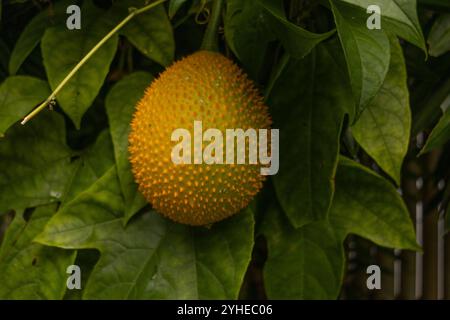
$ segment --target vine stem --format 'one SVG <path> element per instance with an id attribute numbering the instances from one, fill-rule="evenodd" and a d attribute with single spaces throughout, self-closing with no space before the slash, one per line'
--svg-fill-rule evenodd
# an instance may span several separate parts
<path id="1" fill-rule="evenodd" d="M 37 107 L 24 118 L 21 123 L 23 125 L 33 118 L 47 106 L 52 104 L 55 99 L 57 95 L 67 83 L 76 73 L 91 57 L 104 43 L 108 41 L 111 37 L 134 17 L 151 9 L 163 3 L 168 0 L 159 0 L 138 9 L 134 8 L 130 8 L 130 12 L 128 16 L 123 19 L 123 20 L 98 42 L 66 76 L 59 84 L 56 88 L 44 102 Z"/>
<path id="2" fill-rule="evenodd" d="M 224 0 L 214 0 L 212 7 L 211 17 L 206 30 L 201 46 L 201 50 L 219 51 L 218 40 L 217 34 L 221 16 L 223 4 Z"/>

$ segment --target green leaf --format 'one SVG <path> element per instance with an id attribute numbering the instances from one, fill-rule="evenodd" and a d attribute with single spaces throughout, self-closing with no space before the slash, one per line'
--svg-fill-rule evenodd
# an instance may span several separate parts
<path id="1" fill-rule="evenodd" d="M 16 42 L 9 61 L 9 73 L 14 76 L 25 60 L 31 53 L 40 41 L 46 29 L 49 27 L 64 23 L 67 16 L 66 13 L 66 8 L 73 3 L 73 0 L 64 0 L 50 5 L 45 9 L 32 18 L 20 35 Z"/>
<path id="2" fill-rule="evenodd" d="M 352 128 L 353 135 L 357 141 L 372 158 L 377 162 L 379 166 L 395 180 L 399 185 L 402 162 L 407 151 L 410 137 L 411 117 L 411 113 L 409 105 L 409 94 L 407 84 L 407 80 L 406 69 L 402 50 L 397 39 L 392 39 L 391 44 L 391 61 L 389 70 L 382 87 L 376 96 L 363 112 L 358 120 Z"/>
<path id="3" fill-rule="evenodd" d="M 344 51 L 353 91 L 357 106 L 359 106 L 359 110 L 363 110 L 366 105 L 370 102 L 382 86 L 385 77 L 389 68 L 390 54 L 390 48 L 389 39 L 383 30 L 369 30 L 366 26 L 366 18 L 360 10 L 353 6 L 335 1 L 330 0 L 331 7 L 333 12 L 340 40 Z"/>
<path id="4" fill-rule="evenodd" d="M 446 105 L 450 102 L 449 94 L 450 92 L 450 77 L 443 76 L 442 78 L 437 77 L 429 81 L 423 81 L 421 86 L 418 88 L 418 92 L 411 92 L 412 99 L 415 98 L 414 100 L 412 131 L 412 135 L 416 136 L 418 134 L 422 131 L 428 131 L 439 118 Z"/>
<path id="5" fill-rule="evenodd" d="M 450 139 L 450 108 L 447 108 L 443 115 L 437 124 L 433 129 L 430 135 L 427 140 L 425 145 L 419 154 L 423 154 L 443 145 Z"/>
<path id="6" fill-rule="evenodd" d="M 169 18 L 171 19 L 175 16 L 176 12 L 180 9 L 182 5 L 188 1 L 189 0 L 170 0 L 168 11 Z"/>
<path id="7" fill-rule="evenodd" d="M 65 269 L 75 261 L 75 252 L 56 248 L 47 247 L 32 242 L 34 237 L 43 230 L 44 226 L 54 213 L 57 205 L 50 205 L 36 208 L 32 214 L 30 220 L 26 221 L 23 216 L 23 212 L 17 211 L 14 220 L 8 228 L 0 251 L 0 299 L 61 299 L 65 292 L 67 275 Z"/>
<path id="8" fill-rule="evenodd" d="M 336 299 L 339 293 L 344 271 L 344 250 L 342 244 L 343 238 L 340 238 L 326 222 L 315 222 L 297 229 L 293 228 L 285 218 L 282 211 L 273 206 L 268 212 L 263 223 L 262 230 L 267 239 L 268 249 L 268 257 L 264 269 L 264 281 L 269 299 Z"/>
<path id="9" fill-rule="evenodd" d="M 336 190 L 330 212 L 330 223 L 337 229 L 342 229 L 344 234 L 352 233 L 368 239 L 379 245 L 388 247 L 415 250 L 421 250 L 417 244 L 413 225 L 408 211 L 401 197 L 395 187 L 386 180 L 370 170 L 355 162 L 345 158 L 341 158 L 336 177 Z"/>
<path id="10" fill-rule="evenodd" d="M 50 90 L 47 82 L 30 76 L 11 76 L 4 81 L 0 86 L 0 139 L 9 127 L 22 118 L 40 102 L 46 99 L 50 94 Z"/>
<path id="11" fill-rule="evenodd" d="M 387 181 L 373 172 L 354 162 L 345 158 L 341 158 L 336 177 L 336 190 L 329 216 L 329 221 L 318 221 L 296 229 L 292 227 L 284 217 L 281 209 L 272 204 L 265 216 L 262 226 L 262 232 L 266 236 L 268 247 L 268 256 L 264 269 L 264 278 L 268 296 L 272 299 L 335 299 L 339 294 L 343 276 L 345 263 L 343 241 L 350 232 L 366 238 L 382 246 L 405 249 L 420 250 L 415 239 L 414 229 L 406 207 L 396 189 Z"/>
<path id="12" fill-rule="evenodd" d="M 416 5 L 416 0 L 338 0 L 340 1 L 349 3 L 361 7 L 365 12 L 370 5 L 378 5 L 381 10 L 381 17 L 382 19 L 381 28 L 392 32 L 420 48 L 426 53 L 427 51 L 422 31 L 417 14 Z M 371 14 L 367 14 L 368 19 Z"/>
<path id="13" fill-rule="evenodd" d="M 0 211 L 17 208 L 25 208 L 59 201 L 64 193 L 69 182 L 69 178 L 74 169 L 74 165 L 70 163 L 70 157 L 74 154 L 66 145 L 64 118 L 55 112 L 47 112 L 40 114 L 25 126 L 15 126 L 6 132 L 5 138 L 0 139 L 0 166 L 2 170 L 0 176 Z"/>
<path id="14" fill-rule="evenodd" d="M 91 274 L 84 292 L 84 298 L 89 299 L 198 299 L 236 299 L 250 259 L 253 243 L 253 217 L 251 212 L 243 213 L 207 228 L 190 227 L 172 222 L 153 212 L 148 212 L 133 218 L 125 228 L 122 222 L 124 206 L 117 175 L 114 167 L 92 186 L 60 210 L 46 226 L 45 231 L 36 238 L 39 243 L 66 248 L 95 248 L 101 252 L 101 257 Z"/>
<path id="15" fill-rule="evenodd" d="M 310 222 L 325 218 L 330 205 L 333 193 L 333 180 L 339 152 L 339 138 L 342 124 L 345 113 L 353 114 L 353 110 L 348 110 L 354 105 L 350 87 L 331 54 L 324 46 L 320 45 L 308 56 L 301 60 L 291 59 L 280 75 L 271 92 L 268 101 L 274 121 L 274 128 L 280 128 L 280 151 L 283 156 L 278 174 L 273 177 L 276 191 L 282 207 L 295 227 L 299 227 Z"/>
<path id="16" fill-rule="evenodd" d="M 437 57 L 445 53 L 450 50 L 450 14 L 442 14 L 435 21 L 428 37 L 429 50 L 429 54 L 432 56 Z"/>
<path id="17" fill-rule="evenodd" d="M 175 48 L 175 44 L 172 27 L 163 4 L 155 7 L 150 10 L 136 16 L 125 25 L 119 32 L 123 35 L 140 51 L 149 58 L 164 66 L 168 66 L 173 61 Z M 122 0 L 114 3 L 112 10 L 115 17 L 118 21 L 124 18 L 129 14 L 128 7 L 140 8 L 145 5 L 145 1 L 139 0 Z"/>
<path id="18" fill-rule="evenodd" d="M 114 166 L 114 158 L 113 147 L 109 131 L 105 130 L 98 137 L 94 145 L 90 147 L 81 154 L 79 159 L 74 162 L 75 167 L 76 167 L 70 179 L 70 183 L 67 188 L 67 190 L 61 200 L 63 206 L 64 205 L 93 184 L 107 172 L 110 168 Z"/>
<path id="19" fill-rule="evenodd" d="M 81 13 L 83 18 L 81 30 L 70 30 L 63 24 L 47 29 L 41 42 L 43 60 L 51 88 L 54 90 L 67 75 L 80 61 L 110 30 L 110 25 L 102 11 L 94 7 L 90 1 L 82 7 Z M 98 49 L 96 53 L 88 60 L 58 94 L 57 99 L 61 107 L 71 119 L 78 129 L 83 115 L 93 102 L 104 82 L 117 47 L 118 38 L 116 34 Z"/>
<path id="20" fill-rule="evenodd" d="M 270 27 L 290 55 L 297 58 L 301 58 L 305 56 L 318 44 L 329 37 L 335 32 L 334 30 L 321 34 L 317 34 L 306 30 L 288 21 L 285 17 L 283 10 L 282 2 L 278 0 L 275 1 L 271 0 L 257 0 L 260 4 L 269 14 L 266 16 L 270 18 Z"/>
<path id="21" fill-rule="evenodd" d="M 130 129 L 130 123 L 137 103 L 143 95 L 145 88 L 149 86 L 154 77 L 151 74 L 143 72 L 136 72 L 124 78 L 111 89 L 106 98 L 105 104 L 110 126 L 110 130 L 114 146 L 115 159 L 120 183 L 124 197 L 125 205 L 125 223 L 148 202 L 144 198 L 138 191 L 137 185 L 134 180 L 129 160 L 128 145 L 128 137 Z"/>
<path id="22" fill-rule="evenodd" d="M 231 49 L 241 62 L 249 74 L 253 79 L 257 79 L 260 71 L 264 63 L 265 53 L 269 42 L 275 40 L 275 36 L 270 29 L 268 12 L 259 5 L 259 0 L 228 0 L 226 14 L 224 23 L 225 27 L 224 29 L 227 42 Z M 257 56 L 254 52 L 258 52 Z"/>

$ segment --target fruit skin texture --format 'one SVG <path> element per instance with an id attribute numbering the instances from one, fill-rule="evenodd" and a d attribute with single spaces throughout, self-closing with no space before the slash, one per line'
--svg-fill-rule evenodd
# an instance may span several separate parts
<path id="1" fill-rule="evenodd" d="M 271 121 L 268 110 L 253 83 L 238 66 L 221 54 L 207 51 L 199 51 L 175 63 L 167 69 L 146 89 L 144 97 L 138 102 L 131 124 L 131 131 L 129 137 L 129 148 L 132 170 L 140 191 L 159 213 L 177 222 L 190 225 L 208 225 L 226 218 L 244 209 L 261 188 L 265 177 L 260 174 L 261 164 L 248 164 L 248 149 L 246 155 L 246 164 L 191 164 L 174 164 L 171 159 L 172 148 L 179 142 L 171 141 L 172 132 L 179 128 L 186 128 L 191 134 L 191 148 L 193 148 L 194 130 L 194 120 L 202 121 L 203 132 L 210 128 L 216 128 L 222 131 L 224 143 L 226 140 L 225 129 L 270 129 Z M 204 149 L 210 142 L 203 142 Z"/>

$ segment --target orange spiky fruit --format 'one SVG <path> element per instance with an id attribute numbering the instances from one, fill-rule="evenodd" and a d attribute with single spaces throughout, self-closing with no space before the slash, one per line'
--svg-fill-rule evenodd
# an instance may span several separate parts
<path id="1" fill-rule="evenodd" d="M 271 124 L 270 116 L 261 96 L 252 82 L 238 66 L 221 54 L 208 51 L 199 51 L 175 63 L 164 71 L 147 89 L 142 99 L 138 102 L 131 124 L 131 131 L 129 137 L 129 148 L 133 174 L 141 192 L 152 205 L 155 210 L 174 221 L 190 225 L 208 225 L 228 217 L 244 209 L 262 187 L 264 179 L 260 172 L 261 164 L 256 164 L 174 164 L 171 157 L 172 149 L 176 143 L 171 140 L 172 131 L 182 127 L 193 133 L 194 121 L 202 121 L 203 129 L 216 128 L 225 134 L 225 129 L 269 129 Z"/>

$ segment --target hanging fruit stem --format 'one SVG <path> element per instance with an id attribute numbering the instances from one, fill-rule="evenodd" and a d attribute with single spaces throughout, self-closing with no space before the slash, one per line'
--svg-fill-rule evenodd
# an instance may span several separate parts
<path id="1" fill-rule="evenodd" d="M 201 47 L 202 50 L 216 51 L 217 52 L 219 51 L 218 40 L 218 29 L 220 24 L 221 16 L 223 5 L 224 0 L 213 0 L 212 11 L 210 18 L 203 40 Z"/>

